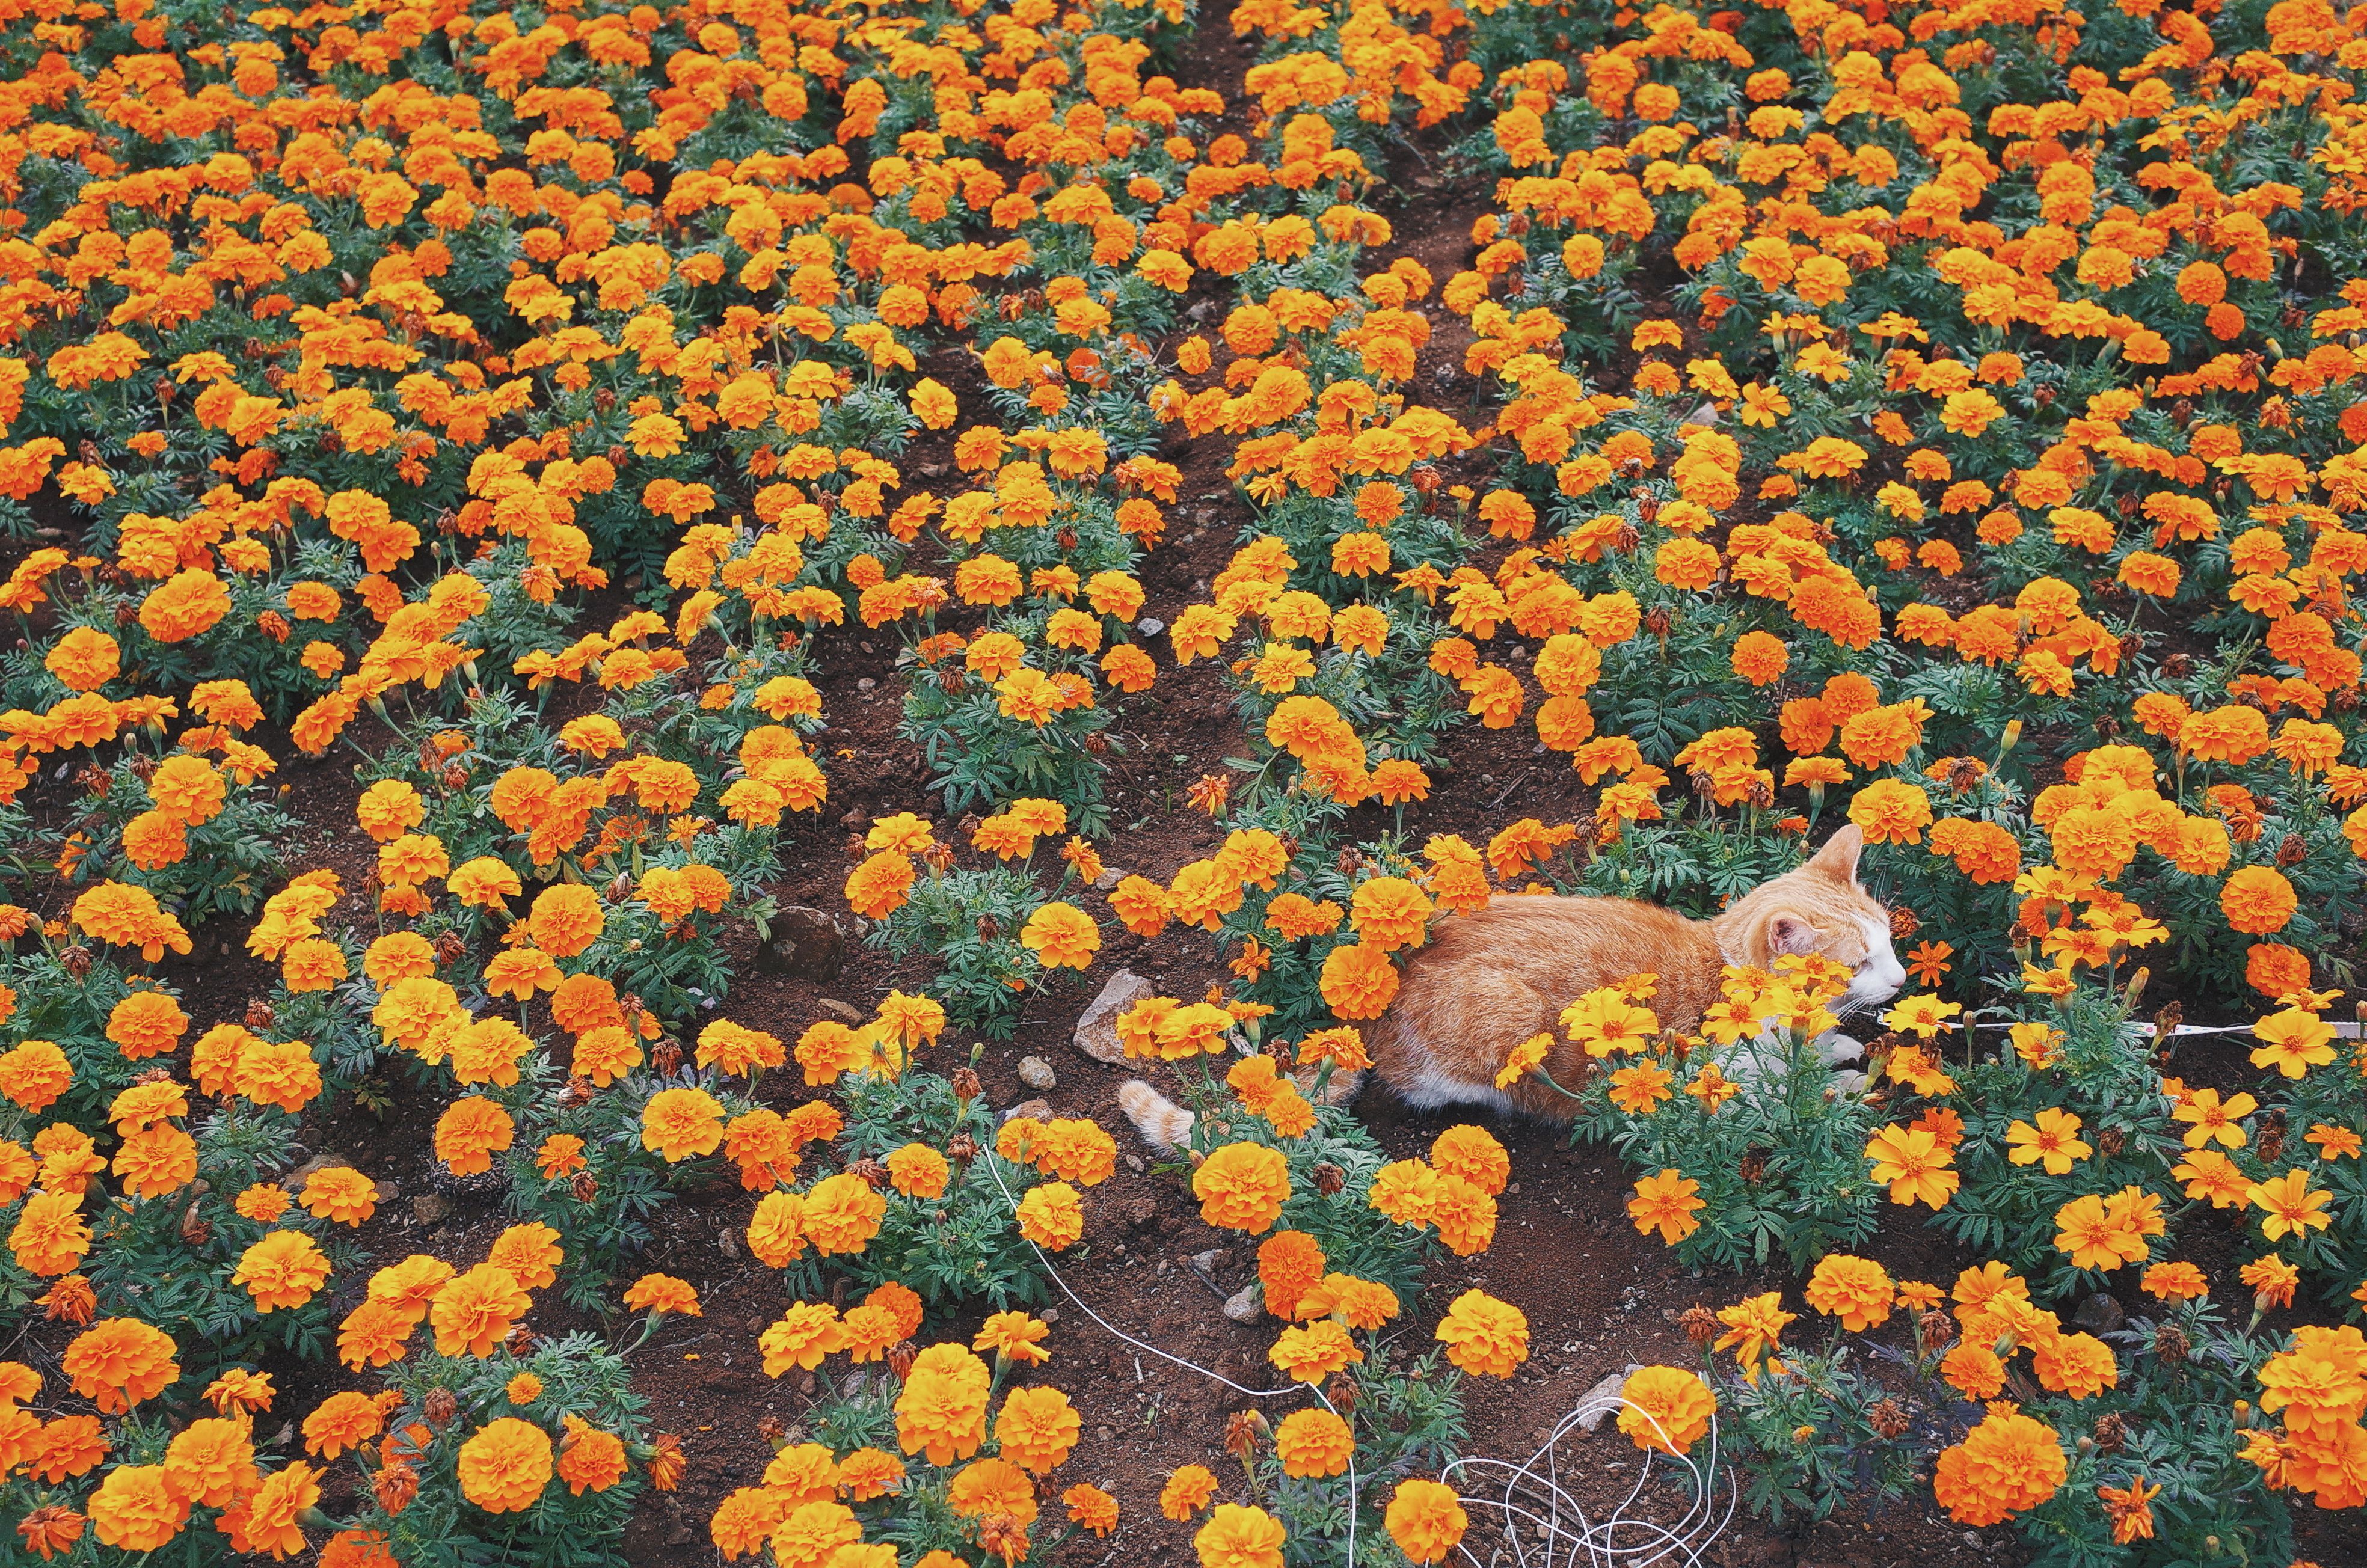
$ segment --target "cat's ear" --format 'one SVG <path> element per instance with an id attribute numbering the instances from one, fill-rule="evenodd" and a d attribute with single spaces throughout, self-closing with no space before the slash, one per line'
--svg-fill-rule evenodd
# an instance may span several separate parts
<path id="1" fill-rule="evenodd" d="M 1770 919 L 1766 930 L 1767 951 L 1770 960 L 1787 955 L 1804 955 L 1815 951 L 1820 934 L 1809 922 L 1793 915 L 1779 913 Z"/>
<path id="2" fill-rule="evenodd" d="M 1857 875 L 1857 867 L 1863 842 L 1863 831 L 1857 824 L 1850 823 L 1841 828 L 1804 866 L 1804 870 L 1818 873 L 1844 885 L 1855 884 Z"/>

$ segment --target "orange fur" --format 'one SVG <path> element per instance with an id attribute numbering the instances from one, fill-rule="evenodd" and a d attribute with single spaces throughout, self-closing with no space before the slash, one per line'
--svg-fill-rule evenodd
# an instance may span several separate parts
<path id="1" fill-rule="evenodd" d="M 1650 1007 L 1667 1031 L 1692 1031 L 1718 995 L 1727 964 L 1770 965 L 1779 955 L 1815 953 L 1851 968 L 1856 976 L 1839 1008 L 1845 1013 L 1894 996 L 1906 978 L 1891 945 L 1887 912 L 1855 880 L 1863 833 L 1845 826 L 1806 864 L 1750 892 L 1712 920 L 1701 921 L 1646 902 L 1591 897 L 1520 896 L 1498 898 L 1476 914 L 1442 920 L 1404 963 L 1399 996 L 1387 1013 L 1365 1032 L 1376 1078 L 1414 1109 L 1468 1103 L 1513 1110 L 1558 1124 L 1574 1119 L 1573 1101 L 1533 1075 L 1498 1091 L 1492 1080 L 1512 1049 L 1541 1032 L 1555 1036 L 1545 1065 L 1555 1082 L 1574 1089 L 1596 1064 L 1557 1027 L 1560 1010 L 1583 993 L 1645 973 L 1659 977 Z M 1195 1119 L 1141 1079 L 1120 1086 L 1119 1103 L 1148 1142 L 1163 1151 L 1184 1147 Z M 1325 1099 L 1344 1104 L 1360 1088 L 1363 1075 L 1334 1075 Z"/>
<path id="2" fill-rule="evenodd" d="M 1193 1112 L 1172 1102 L 1144 1079 L 1130 1079 L 1120 1086 L 1116 1095 L 1121 1107 L 1146 1142 L 1161 1152 L 1176 1152 L 1186 1146 L 1196 1118 Z M 1352 1102 L 1362 1085 L 1365 1074 L 1334 1072 L 1319 1094 L 1316 1086 L 1319 1066 L 1301 1066 L 1293 1075 L 1300 1091 L 1328 1106 L 1342 1106 Z"/>
<path id="3" fill-rule="evenodd" d="M 1116 1094 L 1120 1105 L 1146 1142 L 1161 1152 L 1175 1152 L 1185 1145 L 1195 1120 L 1194 1114 L 1168 1100 L 1145 1080 L 1132 1079 L 1121 1085 Z"/>
<path id="4" fill-rule="evenodd" d="M 1906 977 L 1891 949 L 1886 912 L 1855 881 L 1862 834 L 1853 824 L 1843 829 L 1806 865 L 1754 889 L 1712 920 L 1697 921 L 1659 906 L 1618 899 L 1534 896 L 1501 897 L 1472 915 L 1442 921 L 1405 964 L 1398 999 L 1366 1035 L 1377 1078 L 1416 1109 L 1467 1102 L 1514 1109 L 1549 1122 L 1568 1122 L 1575 1111 L 1569 1099 L 1532 1076 L 1500 1092 L 1492 1080 L 1512 1048 L 1542 1032 L 1555 1036 L 1545 1067 L 1556 1081 L 1573 1089 L 1593 1065 L 1581 1047 L 1565 1039 L 1557 1022 L 1562 1008 L 1585 992 L 1644 973 L 1659 976 L 1651 1007 L 1666 1030 L 1691 1031 L 1718 995 L 1722 968 L 1728 964 L 1764 965 L 1782 954 L 1816 952 L 1857 972 L 1845 1006 L 1861 1007 L 1894 994 Z"/>

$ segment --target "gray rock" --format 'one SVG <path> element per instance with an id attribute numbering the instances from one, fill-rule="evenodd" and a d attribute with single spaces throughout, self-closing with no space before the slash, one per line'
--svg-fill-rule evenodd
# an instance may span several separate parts
<path id="1" fill-rule="evenodd" d="M 1229 1320 L 1240 1324 L 1256 1324 L 1265 1315 L 1260 1283 L 1252 1281 L 1226 1301 L 1222 1309 L 1223 1314 Z"/>
<path id="2" fill-rule="evenodd" d="M 1606 1418 L 1614 1417 L 1621 1407 L 1620 1402 L 1626 1373 L 1621 1372 L 1605 1375 L 1581 1398 L 1576 1411 L 1576 1426 L 1591 1435 Z"/>
<path id="3" fill-rule="evenodd" d="M 1049 1091 L 1058 1086 L 1057 1075 L 1049 1064 L 1040 1057 L 1034 1055 L 1022 1057 L 1017 1066 L 1017 1076 L 1026 1087 L 1040 1091 Z"/>
<path id="4" fill-rule="evenodd" d="M 414 1196 L 412 1201 L 413 1219 L 422 1224 L 436 1224 L 449 1213 L 449 1204 L 440 1196 L 434 1193 L 422 1193 Z"/>
<path id="5" fill-rule="evenodd" d="M 824 1012 L 841 1021 L 851 1024 L 860 1022 L 863 1015 L 855 1009 L 848 1004 L 831 998 L 824 998 L 817 999 L 816 1005 Z"/>
<path id="6" fill-rule="evenodd" d="M 1165 629 L 1165 623 L 1154 617 L 1145 617 L 1135 623 L 1135 630 L 1144 637 L 1155 637 Z"/>
<path id="7" fill-rule="evenodd" d="M 1071 1041 L 1082 1053 L 1098 1061 L 1114 1065 L 1127 1059 L 1116 1030 L 1116 1017 L 1138 1001 L 1155 994 L 1155 987 L 1127 967 L 1114 974 L 1078 1021 Z"/>
<path id="8" fill-rule="evenodd" d="M 791 906 L 782 909 L 771 921 L 769 935 L 756 945 L 755 966 L 760 973 L 820 983 L 836 979 L 844 965 L 849 939 L 833 916 L 810 907 Z"/>
<path id="9" fill-rule="evenodd" d="M 1029 1100 L 1011 1107 L 1002 1113 L 1000 1120 L 1004 1122 L 1022 1118 L 1027 1118 L 1040 1121 L 1051 1119 L 1052 1111 L 1048 1100 L 1038 1098 Z"/>
<path id="10" fill-rule="evenodd" d="M 1093 886 L 1096 890 L 1106 891 L 1115 887 L 1127 874 L 1120 868 L 1104 865 L 1100 874 L 1093 879 Z"/>
<path id="11" fill-rule="evenodd" d="M 322 1152 L 311 1156 L 279 1179 L 282 1185 L 292 1192 L 300 1192 L 303 1184 L 311 1176 L 323 1169 L 336 1168 L 352 1168 L 353 1162 L 344 1155 L 332 1152 Z"/>

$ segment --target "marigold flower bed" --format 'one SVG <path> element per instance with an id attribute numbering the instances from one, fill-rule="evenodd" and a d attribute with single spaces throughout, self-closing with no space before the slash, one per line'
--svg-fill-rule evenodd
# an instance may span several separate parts
<path id="1" fill-rule="evenodd" d="M 0 1551 L 48 1563 L 296 1556 L 332 1566 L 766 1560 L 781 1568 L 1195 1562 L 1206 1568 L 1575 1558 L 1573 1502 L 1704 1552 L 1807 1529 L 2067 1565 L 2289 1563 L 2367 1551 L 2367 1113 L 2361 619 L 2347 581 L 2367 570 L 2366 28 L 2321 1 L 1675 6 L 1010 0 L 207 7 L 59 2 L 1 17 L 0 163 Z M 1713 914 L 1847 827 L 1911 983 L 1853 1021 L 1848 967 L 1811 950 L 1727 965 L 1698 1019 L 1649 971 L 1574 996 L 1495 1076 L 1569 1127 L 1342 1106 L 1422 947 L 1496 898 L 1591 893 Z M 1171 1151 L 1138 1142 L 1116 1094 L 1138 1072 L 1194 1114 Z M 1598 1374 L 1634 1362 L 1601 1437 L 1562 1421 Z M 1059 1043 L 1115 978 L 1103 1061 Z"/>

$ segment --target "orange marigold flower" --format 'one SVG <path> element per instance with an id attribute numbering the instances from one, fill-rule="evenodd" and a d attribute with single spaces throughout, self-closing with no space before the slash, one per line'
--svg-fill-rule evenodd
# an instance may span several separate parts
<path id="1" fill-rule="evenodd" d="M 2067 1473 L 2067 1461 L 2056 1430 L 2015 1410 L 1991 1414 L 1971 1430 L 1962 1444 L 1942 1450 L 1934 1472 L 1934 1495 L 1956 1522 L 1977 1527 L 1999 1523 L 2054 1496 Z"/>
<path id="2" fill-rule="evenodd" d="M 1279 1151 L 1251 1143 L 1232 1143 L 1212 1151 L 1193 1176 L 1193 1191 L 1200 1201 L 1203 1220 L 1213 1225 L 1260 1234 L 1271 1227 L 1292 1191 L 1286 1161 Z"/>
<path id="3" fill-rule="evenodd" d="M 554 1473 L 553 1446 L 547 1431 L 517 1417 L 504 1416 L 485 1424 L 460 1447 L 457 1476 L 467 1500 L 490 1513 L 519 1512 L 532 1506 L 541 1495 Z"/>

